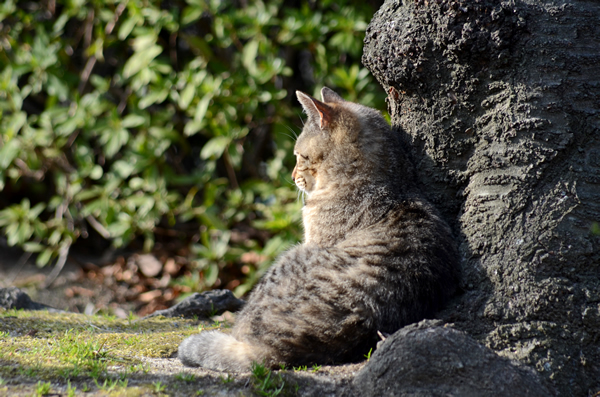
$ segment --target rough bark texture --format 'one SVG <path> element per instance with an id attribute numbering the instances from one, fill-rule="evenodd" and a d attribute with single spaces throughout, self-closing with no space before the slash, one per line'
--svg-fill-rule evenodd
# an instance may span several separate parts
<path id="1" fill-rule="evenodd" d="M 592 233 L 600 218 L 600 3 L 593 1 L 574 1 L 568 4 L 553 1 L 391 0 L 386 2 L 372 20 L 366 35 L 363 61 L 388 92 L 393 125 L 412 143 L 414 157 L 424 189 L 452 223 L 461 242 L 463 261 L 463 293 L 440 316 L 499 353 L 533 367 L 563 395 L 588 396 L 600 391 L 600 235 Z"/>
<path id="2" fill-rule="evenodd" d="M 553 393 L 541 384 L 538 374 L 533 370 L 510 360 L 499 356 L 464 333 L 448 327 L 437 326 L 435 322 L 427 320 L 420 323 L 405 327 L 386 340 L 352 382 L 354 396 L 446 396 L 477 397 L 481 396 L 510 397 L 516 396 L 541 397 L 549 397 Z"/>

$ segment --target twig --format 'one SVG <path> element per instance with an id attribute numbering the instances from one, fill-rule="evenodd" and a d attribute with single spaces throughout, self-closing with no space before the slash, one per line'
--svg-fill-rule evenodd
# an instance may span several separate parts
<path id="1" fill-rule="evenodd" d="M 78 88 L 79 94 L 82 95 L 93 69 L 97 61 L 97 59 L 93 54 L 88 60 L 81 74 L 81 79 Z M 125 4 L 121 2 L 115 11 L 114 18 L 108 22 L 105 28 L 105 33 L 107 36 L 111 34 L 120 16 L 126 8 Z M 87 22 L 85 38 L 85 44 L 87 50 L 91 44 L 91 38 L 94 15 L 93 9 L 89 15 Z"/>
<path id="2" fill-rule="evenodd" d="M 44 179 L 45 174 L 45 170 L 41 169 L 36 171 L 32 171 L 22 159 L 18 158 L 17 158 L 13 161 L 15 165 L 16 165 L 22 170 L 24 175 L 28 177 L 34 178 L 36 181 L 40 181 Z"/>
<path id="3" fill-rule="evenodd" d="M 178 69 L 177 46 L 177 33 L 175 32 L 170 35 L 169 41 L 169 45 L 171 62 L 176 71 Z"/>
<path id="4" fill-rule="evenodd" d="M 18 261 L 16 266 L 20 269 L 24 266 L 32 255 L 32 252 L 24 252 Z"/>
<path id="5" fill-rule="evenodd" d="M 42 287 L 42 289 L 48 288 L 56 279 L 62 270 L 66 262 L 71 245 L 71 242 L 62 246 L 59 253 L 59 257 L 52 271 L 46 278 Z"/>
<path id="6" fill-rule="evenodd" d="M 118 106 L 117 109 L 118 114 L 121 115 L 124 111 L 127 105 L 127 100 L 131 94 L 132 90 L 131 89 L 128 85 L 124 92 L 122 92 L 121 98 Z"/>
<path id="7" fill-rule="evenodd" d="M 110 239 L 111 235 L 109 231 L 99 222 L 93 217 L 91 215 L 89 215 L 85 218 L 92 227 L 93 228 L 105 239 Z"/>
<path id="8" fill-rule="evenodd" d="M 23 267 L 31 256 L 33 252 L 24 252 L 19 259 L 15 267 L 17 269 L 13 276 L 11 277 L 7 277 L 7 280 L 0 281 L 0 286 L 4 287 L 8 287 L 12 285 L 21 272 L 23 268 Z"/>
<path id="9" fill-rule="evenodd" d="M 228 151 L 228 146 L 223 153 L 223 159 L 224 163 L 230 182 L 233 189 L 239 189 L 239 185 L 237 181 L 236 175 Z"/>
<path id="10" fill-rule="evenodd" d="M 105 30 L 105 34 L 107 35 L 111 34 L 120 16 L 123 12 L 125 10 L 126 4 L 127 3 L 122 3 L 116 8 L 113 20 L 110 21 L 106 26 Z"/>
<path id="11" fill-rule="evenodd" d="M 88 60 L 81 74 L 80 83 L 78 87 L 78 91 L 81 96 L 89 79 L 89 78 L 97 60 L 95 56 L 91 56 Z"/>

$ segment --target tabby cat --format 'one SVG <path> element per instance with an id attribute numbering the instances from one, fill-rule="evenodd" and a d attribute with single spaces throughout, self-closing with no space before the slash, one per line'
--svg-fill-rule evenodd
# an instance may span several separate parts
<path id="1" fill-rule="evenodd" d="M 230 334 L 214 331 L 206 331 L 188 338 L 180 345 L 178 355 L 183 364 L 233 372 L 248 370 L 253 361 L 273 367 L 280 364 L 300 365 L 336 363 L 360 360 L 378 341 L 378 333 L 391 334 L 403 326 L 432 315 L 454 292 L 458 276 L 458 257 L 449 227 L 417 191 L 412 167 L 398 138 L 378 111 L 343 99 L 331 89 L 322 88 L 322 102 L 299 91 L 296 96 L 309 116 L 293 150 L 297 161 L 292 177 L 306 198 L 302 213 L 305 232 L 304 242 L 281 255 L 252 292 L 245 307 L 240 313 Z"/>

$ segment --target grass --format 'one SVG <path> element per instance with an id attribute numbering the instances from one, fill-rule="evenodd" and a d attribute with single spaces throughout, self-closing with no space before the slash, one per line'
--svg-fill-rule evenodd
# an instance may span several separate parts
<path id="1" fill-rule="evenodd" d="M 280 374 L 274 375 L 272 371 L 263 364 L 253 362 L 251 369 L 251 376 L 252 388 L 255 394 L 265 397 L 272 397 L 277 396 L 284 390 L 285 382 Z"/>
<path id="2" fill-rule="evenodd" d="M 282 371 L 273 371 L 262 364 L 253 364 L 251 373 L 237 375 L 200 372 L 201 376 L 193 370 L 165 375 L 155 373 L 157 367 L 153 359 L 172 357 L 183 339 L 202 330 L 212 330 L 212 322 L 206 322 L 200 325 L 192 320 L 156 318 L 141 321 L 133 318 L 118 319 L 113 316 L 70 314 L 58 314 L 0 309 L 0 395 L 44 396 L 49 393 L 68 397 L 86 395 L 91 397 L 111 395 L 127 397 L 177 395 L 212 395 L 226 390 L 233 395 L 252 395 L 265 397 L 292 396 L 298 393 L 299 385 L 285 378 L 288 372 L 281 366 Z M 307 375 L 322 370 L 319 365 L 296 367 L 293 371 L 306 371 Z"/>
<path id="3" fill-rule="evenodd" d="M 73 328 L 60 329 L 61 325 L 66 327 L 64 323 L 59 325 L 59 330 L 50 329 L 38 332 L 35 337 L 20 335 L 7 339 L 0 348 L 0 357 L 23 368 L 23 374 L 28 376 L 43 375 L 57 375 L 67 380 L 82 375 L 97 379 L 105 377 L 109 365 L 141 365 L 140 357 L 167 357 L 176 351 L 177 345 L 188 333 L 184 332 L 151 332 L 139 334 L 130 333 L 126 327 L 122 327 L 117 321 L 113 321 L 116 328 L 98 327 L 97 325 L 75 324 Z M 10 327 L 17 331 L 33 327 L 29 320 L 37 322 L 41 320 L 34 317 L 20 319 L 4 318 L 2 327 Z"/>
<path id="4" fill-rule="evenodd" d="M 128 387 L 128 378 L 133 375 L 144 376 L 150 368 L 144 359 L 172 357 L 182 340 L 198 331 L 198 324 L 194 320 L 154 318 L 137 322 L 131 315 L 126 319 L 118 319 L 113 316 L 89 316 L 78 314 L 58 314 L 41 311 L 0 310 L 0 387 L 11 387 L 18 383 L 30 384 L 34 388 L 22 395 L 46 395 L 52 387 L 50 381 L 62 386 L 62 394 L 69 396 L 90 390 L 98 390 L 108 393 Z M 161 381 L 147 384 L 150 393 L 160 393 L 169 386 Z M 189 384 L 194 379 L 193 375 L 185 375 L 180 378 Z M 171 383 L 178 383 L 174 377 Z"/>
<path id="5" fill-rule="evenodd" d="M 93 379 L 96 385 L 99 389 L 109 393 L 113 391 L 118 388 L 126 388 L 128 385 L 128 380 L 126 379 L 121 379 L 114 378 L 110 379 L 106 379 L 101 383 L 99 383 L 97 379 Z"/>
<path id="6" fill-rule="evenodd" d="M 77 388 L 72 386 L 70 380 L 67 383 L 67 397 L 73 397 L 75 396 L 77 392 Z"/>
<path id="7" fill-rule="evenodd" d="M 189 383 L 193 382 L 195 380 L 195 376 L 193 374 L 183 373 L 178 373 L 175 378 L 180 381 L 184 382 Z"/>
<path id="8" fill-rule="evenodd" d="M 158 381 L 154 383 L 153 382 L 154 390 L 157 393 L 163 392 L 165 390 L 167 385 L 162 383 L 161 381 Z"/>
<path id="9" fill-rule="evenodd" d="M 42 383 L 43 382 L 39 381 L 35 390 L 35 396 L 43 396 L 49 393 L 52 387 L 50 382 L 46 382 Z"/>
<path id="10" fill-rule="evenodd" d="M 223 385 L 230 383 L 234 381 L 235 379 L 231 374 L 227 374 L 227 377 L 220 376 L 221 381 Z"/>

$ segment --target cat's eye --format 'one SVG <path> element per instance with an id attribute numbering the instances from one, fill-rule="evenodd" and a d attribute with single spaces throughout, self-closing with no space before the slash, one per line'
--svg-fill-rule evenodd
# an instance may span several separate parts
<path id="1" fill-rule="evenodd" d="M 298 156 L 302 158 L 303 159 L 308 161 L 309 159 L 309 157 L 307 156 L 305 156 L 295 151 L 293 152 L 294 156 L 298 157 Z"/>

